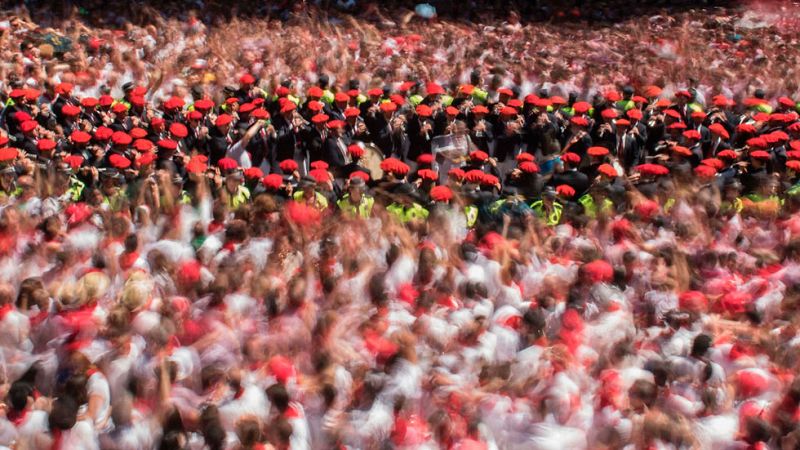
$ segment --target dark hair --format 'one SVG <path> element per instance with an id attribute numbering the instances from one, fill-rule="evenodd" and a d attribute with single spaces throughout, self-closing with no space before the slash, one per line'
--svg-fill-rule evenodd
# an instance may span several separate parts
<path id="1" fill-rule="evenodd" d="M 131 252 L 135 251 L 138 247 L 138 239 L 136 234 L 135 233 L 131 233 L 126 236 L 124 243 L 124 246 L 126 251 Z"/>
<path id="2" fill-rule="evenodd" d="M 288 409 L 290 397 L 285 387 L 281 384 L 277 383 L 267 388 L 266 393 L 271 403 L 282 413 Z"/>
<path id="3" fill-rule="evenodd" d="M 29 384 L 25 382 L 15 381 L 11 386 L 7 395 L 7 398 L 12 407 L 16 411 L 23 411 L 27 405 L 28 398 L 33 391 L 33 387 Z"/>
<path id="4" fill-rule="evenodd" d="M 75 399 L 70 396 L 59 396 L 53 403 L 48 419 L 49 430 L 67 430 L 72 428 L 76 422 L 79 406 Z"/>
<path id="5" fill-rule="evenodd" d="M 710 335 L 704 334 L 699 334 L 694 340 L 692 345 L 691 354 L 692 357 L 699 358 L 704 357 L 712 345 L 713 340 Z"/>

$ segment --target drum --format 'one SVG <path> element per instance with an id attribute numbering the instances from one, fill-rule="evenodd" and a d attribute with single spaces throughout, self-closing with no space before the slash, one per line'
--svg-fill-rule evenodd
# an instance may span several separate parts
<path id="1" fill-rule="evenodd" d="M 370 170 L 372 179 L 375 180 L 382 178 L 383 172 L 380 165 L 384 158 L 381 150 L 372 144 L 367 143 L 363 146 L 365 151 L 363 156 L 360 161 L 362 166 Z"/>

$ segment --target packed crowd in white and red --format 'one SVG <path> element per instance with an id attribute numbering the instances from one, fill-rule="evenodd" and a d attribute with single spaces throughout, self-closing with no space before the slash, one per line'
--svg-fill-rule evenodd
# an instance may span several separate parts
<path id="1" fill-rule="evenodd" d="M 258 15 L 236 2 L 223 14 L 217 2 L 152 7 L 145 2 L 56 2 L 30 1 L 0 16 L 0 450 L 504 449 L 642 449 L 787 450 L 800 448 L 800 317 L 800 75 L 797 6 L 773 1 L 732 7 L 669 5 L 671 9 L 619 8 L 620 3 L 510 2 L 507 18 L 469 2 L 461 11 L 448 2 L 380 4 L 343 1 L 264 3 Z"/>

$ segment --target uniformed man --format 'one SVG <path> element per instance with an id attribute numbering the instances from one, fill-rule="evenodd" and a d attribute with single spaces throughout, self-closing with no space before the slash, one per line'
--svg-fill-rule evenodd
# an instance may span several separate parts
<path id="1" fill-rule="evenodd" d="M 337 201 L 337 205 L 343 214 L 349 218 L 359 217 L 365 219 L 370 217 L 374 203 L 374 198 L 365 194 L 366 185 L 365 181 L 359 177 L 353 177 L 348 184 L 347 193 L 341 199 Z"/>
<path id="2" fill-rule="evenodd" d="M 414 201 L 414 189 L 412 185 L 407 183 L 401 183 L 394 191 L 396 201 L 391 204 L 387 207 L 387 211 L 399 221 L 402 223 L 416 222 L 426 220 L 430 212 L 421 205 Z"/>

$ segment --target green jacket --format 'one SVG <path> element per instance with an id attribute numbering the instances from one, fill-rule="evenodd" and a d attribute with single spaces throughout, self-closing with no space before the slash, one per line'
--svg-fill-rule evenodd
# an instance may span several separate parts
<path id="1" fill-rule="evenodd" d="M 417 203 L 413 203 L 412 206 L 406 208 L 402 205 L 397 203 L 393 203 L 387 207 L 387 211 L 398 220 L 402 223 L 405 223 L 418 220 L 426 220 L 429 214 L 429 211 Z"/>
<path id="2" fill-rule="evenodd" d="M 545 209 L 543 200 L 539 200 L 532 203 L 531 207 L 536 215 L 538 217 L 543 219 L 548 226 L 554 226 L 558 224 L 562 215 L 563 205 L 555 200 L 553 203 L 553 207 L 552 211 L 548 214 Z"/>
<path id="3" fill-rule="evenodd" d="M 337 201 L 338 208 L 347 216 L 352 218 L 357 217 L 365 219 L 370 217 L 374 203 L 374 198 L 369 196 L 363 195 L 361 200 L 358 204 L 354 204 L 351 202 L 349 194 L 347 194 Z"/>

